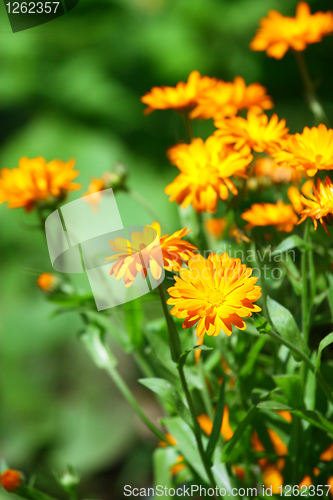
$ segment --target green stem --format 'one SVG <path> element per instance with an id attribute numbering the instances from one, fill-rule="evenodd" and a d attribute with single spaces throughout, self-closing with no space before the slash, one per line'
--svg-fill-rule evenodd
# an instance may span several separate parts
<path id="1" fill-rule="evenodd" d="M 158 439 L 167 442 L 164 434 L 150 419 L 141 408 L 139 404 L 121 376 L 116 369 L 117 361 L 104 343 L 104 333 L 98 326 L 90 324 L 88 318 L 82 313 L 82 318 L 85 324 L 87 325 L 85 330 L 79 337 L 87 352 L 94 363 L 98 368 L 103 369 L 107 372 L 123 396 L 130 405 L 134 411 L 147 427 L 155 434 Z"/>
<path id="2" fill-rule="evenodd" d="M 158 288 L 165 318 L 167 323 L 169 336 L 171 355 L 174 362 L 176 363 L 182 386 L 192 419 L 192 429 L 194 433 L 201 459 L 207 475 L 212 487 L 215 488 L 215 481 L 208 461 L 205 453 L 201 437 L 201 429 L 198 422 L 192 398 L 188 386 L 184 371 L 184 367 L 180 360 L 181 352 L 182 354 L 180 339 L 172 317 L 169 312 L 165 300 L 164 291 L 161 283 Z"/>
<path id="3" fill-rule="evenodd" d="M 185 112 L 182 116 L 183 116 L 185 124 L 186 130 L 187 140 L 188 144 L 191 144 L 193 137 L 193 130 L 191 118 L 190 119 L 189 113 Z"/>
<path id="4" fill-rule="evenodd" d="M 253 239 L 254 243 L 255 257 L 257 266 L 260 273 L 260 283 L 262 290 L 262 304 L 263 314 L 265 318 L 268 322 L 269 320 L 269 314 L 267 306 L 267 290 L 266 283 L 264 275 L 262 262 L 259 255 L 259 249 L 258 251 L 259 246 L 257 243 L 255 236 Z"/>
<path id="5" fill-rule="evenodd" d="M 301 77 L 304 85 L 306 96 L 308 103 L 309 107 L 315 118 L 316 124 L 324 123 L 329 126 L 329 122 L 325 112 L 320 102 L 319 101 L 315 91 L 314 86 L 308 71 L 303 53 L 303 52 L 293 50 L 296 59 Z"/>
<path id="6" fill-rule="evenodd" d="M 206 456 L 201 437 L 201 429 L 198 422 L 193 402 L 188 386 L 184 371 L 184 368 L 182 364 L 179 364 L 178 369 L 179 374 L 182 386 L 189 409 L 191 414 L 192 420 L 192 429 L 194 433 L 198 448 L 199 453 L 207 475 L 209 479 L 211 486 L 215 489 L 216 484 L 208 461 Z"/>
<path id="7" fill-rule="evenodd" d="M 115 367 L 109 364 L 106 368 L 107 372 L 119 390 L 135 412 L 146 426 L 154 433 L 159 440 L 166 441 L 165 436 L 162 431 L 155 426 L 155 425 L 145 413 L 141 408 L 139 404 L 126 384 L 118 372 Z"/>
<path id="8" fill-rule="evenodd" d="M 210 395 L 207 386 L 205 374 L 205 369 L 202 357 L 200 357 L 198 367 L 199 374 L 201 381 L 203 387 L 201 393 L 202 393 L 202 397 L 206 411 L 210 418 L 213 419 L 214 417 L 213 407 L 211 401 Z"/>
<path id="9" fill-rule="evenodd" d="M 297 354 L 302 360 L 305 364 L 316 376 L 319 384 L 326 396 L 329 401 L 333 402 L 333 396 L 330 388 L 319 370 L 316 374 L 315 366 L 312 362 L 303 351 L 299 349 L 295 346 L 285 339 L 280 335 L 272 330 L 266 333 L 269 335 L 281 344 L 285 345 L 289 350 Z"/>
<path id="10" fill-rule="evenodd" d="M 301 262 L 302 284 L 302 331 L 304 339 L 307 345 L 309 338 L 310 320 L 310 313 L 308 299 L 308 287 L 307 264 L 307 256 L 308 252 L 305 248 L 302 252 Z M 304 237 L 304 241 L 307 242 L 309 237 L 309 219 L 306 220 L 305 226 Z"/>
<path id="11" fill-rule="evenodd" d="M 203 254 L 208 248 L 208 244 L 205 231 L 203 217 L 201 213 L 197 213 L 197 229 L 198 247 L 201 253 Z"/>

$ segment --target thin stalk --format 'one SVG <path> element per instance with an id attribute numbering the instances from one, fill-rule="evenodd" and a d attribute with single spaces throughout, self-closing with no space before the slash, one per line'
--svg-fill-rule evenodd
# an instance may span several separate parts
<path id="1" fill-rule="evenodd" d="M 333 396 L 330 388 L 319 370 L 316 374 L 315 366 L 312 362 L 303 351 L 299 349 L 295 346 L 285 339 L 280 335 L 272 330 L 266 333 L 269 335 L 281 344 L 285 345 L 289 350 L 297 354 L 301 358 L 304 363 L 316 376 L 319 384 L 326 396 L 329 401 L 333 402 Z"/>
<path id="2" fill-rule="evenodd" d="M 302 330 L 304 341 L 308 344 L 309 337 L 310 323 L 310 315 L 308 299 L 308 294 L 307 257 L 308 251 L 304 249 L 302 253 L 301 262 L 302 284 Z M 304 241 L 307 242 L 309 237 L 309 219 L 306 220 L 305 226 L 304 237 Z"/>
<path id="3" fill-rule="evenodd" d="M 269 314 L 267 306 L 267 290 L 266 283 L 263 271 L 264 271 L 261 259 L 260 260 L 259 252 L 257 242 L 255 236 L 253 239 L 254 243 L 255 253 L 255 257 L 257 266 L 260 273 L 260 283 L 262 290 L 262 304 L 263 314 L 265 318 L 269 321 Z"/>
<path id="4" fill-rule="evenodd" d="M 329 122 L 325 112 L 320 102 L 319 101 L 315 91 L 314 85 L 311 79 L 304 57 L 303 52 L 299 51 L 293 51 L 295 56 L 301 77 L 304 85 L 306 97 L 309 107 L 315 118 L 316 124 L 324 123 L 329 126 Z"/>
<path id="5" fill-rule="evenodd" d="M 126 192 L 148 212 L 152 217 L 155 221 L 160 222 L 160 217 L 156 212 L 154 208 L 151 204 L 146 198 L 136 191 L 132 189 L 128 189 Z"/>
<path id="6" fill-rule="evenodd" d="M 197 229 L 198 247 L 201 253 L 203 254 L 205 250 L 209 248 L 207 240 L 205 231 L 203 218 L 202 214 L 198 213 L 197 214 Z"/>
<path id="7" fill-rule="evenodd" d="M 179 374 L 183 390 L 184 390 L 186 400 L 191 414 L 192 420 L 192 428 L 194 433 L 198 448 L 201 459 L 210 482 L 212 487 L 215 489 L 216 484 L 208 461 L 206 456 L 201 437 L 201 429 L 198 422 L 192 398 L 189 390 L 184 371 L 184 368 L 182 364 L 179 364 L 178 369 Z"/>
<path id="8" fill-rule="evenodd" d="M 187 139 L 188 144 L 191 144 L 193 137 L 193 132 L 192 121 L 189 115 L 190 114 L 186 112 L 181 116 L 183 116 L 185 124 L 186 129 L 186 133 Z"/>
<path id="9" fill-rule="evenodd" d="M 206 411 L 210 418 L 213 419 L 214 417 L 213 407 L 207 385 L 206 381 L 205 370 L 204 364 L 202 358 L 200 357 L 198 365 L 199 374 L 203 388 L 201 392 L 202 396 L 202 397 Z"/>
<path id="10" fill-rule="evenodd" d="M 166 442 L 166 438 L 162 431 L 155 426 L 155 425 L 145 413 L 141 408 L 139 404 L 126 384 L 114 366 L 108 365 L 105 369 L 119 390 L 135 412 L 146 426 L 154 433 L 159 440 Z"/>
<path id="11" fill-rule="evenodd" d="M 215 488 L 215 481 L 206 456 L 203 445 L 201 435 L 201 429 L 197 420 L 195 409 L 184 371 L 184 367 L 180 360 L 181 352 L 182 354 L 180 339 L 176 327 L 167 307 L 163 289 L 161 283 L 158 288 L 162 305 L 168 328 L 169 337 L 171 354 L 173 361 L 176 363 L 181 383 L 192 418 L 192 429 L 194 433 L 198 448 L 199 453 L 208 478 L 213 488 Z"/>

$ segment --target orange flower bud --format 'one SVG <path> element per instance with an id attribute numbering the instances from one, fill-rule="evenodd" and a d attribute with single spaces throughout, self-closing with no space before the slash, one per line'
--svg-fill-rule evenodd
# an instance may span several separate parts
<path id="1" fill-rule="evenodd" d="M 0 475 L 0 483 L 1 485 L 6 491 L 13 492 L 22 484 L 23 478 L 22 474 L 18 471 L 9 469 L 5 471 Z"/>
<path id="2" fill-rule="evenodd" d="M 54 275 L 50 273 L 43 273 L 38 277 L 37 282 L 39 288 L 45 292 L 50 292 L 54 290 L 57 285 L 59 281 L 59 279 Z"/>

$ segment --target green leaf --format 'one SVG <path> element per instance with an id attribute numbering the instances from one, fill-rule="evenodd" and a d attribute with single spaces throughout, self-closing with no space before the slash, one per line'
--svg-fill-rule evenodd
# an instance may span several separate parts
<path id="1" fill-rule="evenodd" d="M 247 357 L 246 362 L 243 366 L 241 370 L 239 375 L 242 377 L 246 376 L 252 371 L 257 360 L 258 356 L 265 344 L 268 339 L 267 335 L 266 337 L 261 337 L 255 342 L 250 351 Z"/>
<path id="2" fill-rule="evenodd" d="M 178 453 L 175 448 L 170 446 L 171 447 L 158 448 L 154 451 L 153 456 L 154 483 L 155 487 L 159 485 L 167 486 L 168 488 L 172 487 L 173 483 L 171 474 L 170 469 L 176 462 L 178 457 Z"/>
<path id="3" fill-rule="evenodd" d="M 333 343 L 333 332 L 329 334 L 323 339 L 321 341 L 318 348 L 318 355 L 316 361 L 315 369 L 315 373 L 317 373 L 320 368 L 322 351 L 329 345 L 332 343 Z"/>
<path id="4" fill-rule="evenodd" d="M 144 333 L 158 360 L 168 371 L 178 379 L 178 374 L 176 366 L 171 357 L 169 344 L 164 339 L 162 335 L 166 328 L 166 324 L 165 319 L 151 322 L 143 326 Z"/>
<path id="5" fill-rule="evenodd" d="M 221 461 L 223 462 L 227 460 L 229 454 L 240 439 L 247 427 L 253 420 L 257 414 L 259 408 L 255 407 L 250 410 L 246 416 L 238 426 L 233 436 L 227 443 L 224 447 L 223 453 Z"/>
<path id="6" fill-rule="evenodd" d="M 179 417 L 170 418 L 164 419 L 164 422 L 172 436 L 176 439 L 177 443 L 176 447 L 181 454 L 185 457 L 186 461 L 204 481 L 209 482 L 206 472 L 201 460 L 197 445 L 196 440 L 191 427 L 183 420 Z"/>
<path id="7" fill-rule="evenodd" d="M 301 350 L 308 355 L 310 351 L 306 345 L 297 325 L 295 320 L 290 311 L 274 300 L 268 297 L 267 301 L 267 305 L 272 322 L 278 333 L 292 344 L 297 347 Z M 301 360 L 300 356 L 296 353 L 291 351 L 293 356 L 296 361 L 300 361 Z"/>
<path id="8" fill-rule="evenodd" d="M 181 399 L 175 387 L 168 381 L 164 379 L 160 378 L 146 378 L 144 379 L 140 379 L 139 382 L 146 387 L 159 396 L 170 412 L 178 415 L 179 413 L 186 421 L 190 422 L 191 420 L 190 414 L 188 408 L 184 404 Z"/>
<path id="9" fill-rule="evenodd" d="M 297 248 L 302 250 L 305 249 L 309 249 L 312 247 L 308 244 L 301 238 L 297 235 L 293 235 L 288 237 L 279 244 L 276 248 L 271 254 L 271 256 L 274 256 L 281 253 L 285 252 L 294 248 Z"/>
<path id="10" fill-rule="evenodd" d="M 80 333 L 79 336 L 80 339 L 93 360 L 97 367 L 104 369 L 110 366 L 116 367 L 117 363 L 117 360 L 111 353 L 107 347 L 104 342 L 103 334 L 100 329 L 101 328 L 91 324 L 87 326 L 86 330 Z"/>
<path id="11" fill-rule="evenodd" d="M 82 311 L 89 320 L 90 323 L 94 323 L 101 328 L 112 335 L 120 346 L 128 353 L 132 353 L 134 349 L 127 332 L 123 325 L 121 320 L 116 314 L 114 309 L 111 315 L 100 312 L 88 310 L 88 311 L 83 309 Z"/>
<path id="12" fill-rule="evenodd" d="M 307 421 L 311 424 L 317 427 L 327 433 L 333 437 L 333 424 L 317 412 L 318 411 L 307 410 L 290 410 L 291 413 Z"/>
<path id="13" fill-rule="evenodd" d="M 224 463 L 218 463 L 213 466 L 211 470 L 212 470 L 218 488 L 223 488 L 227 491 L 227 496 L 233 496 L 232 493 L 232 487 L 226 467 Z"/>
<path id="14" fill-rule="evenodd" d="M 281 390 L 286 397 L 289 405 L 294 408 L 304 408 L 303 393 L 302 385 L 300 379 L 299 375 L 291 374 L 292 375 L 286 374 L 288 375 L 283 375 L 273 376 L 274 381 Z"/>
<path id="15" fill-rule="evenodd" d="M 257 408 L 267 410 L 283 410 L 290 411 L 292 408 L 284 404 L 277 401 L 269 400 L 267 401 L 263 401 L 257 404 Z"/>
<path id="16" fill-rule="evenodd" d="M 225 400 L 225 376 L 221 385 L 219 397 L 214 417 L 213 427 L 208 443 L 206 451 L 207 459 L 210 460 L 214 452 L 217 443 L 221 434 L 221 429 L 223 417 Z"/>
<path id="17" fill-rule="evenodd" d="M 254 313 L 253 316 L 253 320 L 255 327 L 260 334 L 264 334 L 267 333 L 272 330 L 272 328 L 268 322 L 264 317 L 257 313 Z"/>

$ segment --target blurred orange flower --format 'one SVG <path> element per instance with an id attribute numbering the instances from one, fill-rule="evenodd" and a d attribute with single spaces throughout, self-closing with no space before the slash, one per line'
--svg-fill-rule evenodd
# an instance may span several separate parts
<path id="1" fill-rule="evenodd" d="M 81 188 L 80 184 L 71 182 L 79 175 L 79 171 L 74 171 L 75 163 L 73 159 L 66 163 L 61 160 L 53 160 L 49 163 L 42 157 L 31 159 L 24 157 L 19 160 L 19 167 L 10 170 L 5 168 L 1 170 L 0 185 L 0 203 L 7 202 L 9 208 L 16 208 L 23 207 L 27 211 L 31 211 L 39 202 L 53 203 L 56 198 L 65 197 L 68 191 L 73 191 Z"/>
<path id="2" fill-rule="evenodd" d="M 234 433 L 229 423 L 229 408 L 226 404 L 224 407 L 222 422 L 221 427 L 221 434 L 226 442 L 233 437 Z M 201 428 L 208 436 L 211 434 L 213 427 L 213 422 L 211 418 L 206 414 L 202 414 L 197 417 L 197 419 Z"/>
<path id="3" fill-rule="evenodd" d="M 59 278 L 58 278 L 54 275 L 50 273 L 43 273 L 38 277 L 37 282 L 37 284 L 41 290 L 45 292 L 49 292 L 55 289 L 57 285 L 59 282 Z"/>
<path id="4" fill-rule="evenodd" d="M 302 173 L 294 168 L 284 165 L 278 165 L 273 158 L 269 157 L 260 157 L 255 160 L 254 165 L 254 175 L 257 177 L 265 176 L 270 178 L 273 182 L 278 184 L 281 183 L 285 184 L 292 183 L 299 183 L 302 177 Z"/>
<path id="5" fill-rule="evenodd" d="M 237 151 L 225 144 L 215 136 L 210 136 L 205 142 L 200 138 L 193 140 L 191 144 L 179 144 L 169 149 L 168 156 L 172 164 L 177 166 L 180 172 L 174 181 L 165 188 L 166 194 L 170 195 L 170 202 L 175 201 L 184 208 L 191 204 L 198 213 L 206 211 L 212 213 L 216 211 L 218 199 L 227 200 L 230 191 L 234 195 L 238 193 L 237 189 L 230 177 L 234 176 L 246 176 L 245 172 L 252 159 L 249 148 L 243 148 Z"/>
<path id="6" fill-rule="evenodd" d="M 302 192 L 306 194 L 307 198 L 294 187 L 290 187 L 288 190 L 288 194 L 289 198 L 293 204 L 295 210 L 300 214 L 301 218 L 298 224 L 302 223 L 308 217 L 312 218 L 314 224 L 314 228 L 317 229 L 318 221 L 322 224 L 327 234 L 330 235 L 325 224 L 331 225 L 333 222 L 333 184 L 330 178 L 326 175 L 325 184 L 319 179 L 317 181 L 317 187 L 312 183 L 305 183 L 307 189 L 302 188 Z M 313 188 L 313 193 L 308 190 L 309 186 Z"/>
<path id="7" fill-rule="evenodd" d="M 276 204 L 266 203 L 256 203 L 252 205 L 250 209 L 247 210 L 241 215 L 242 219 L 250 223 L 245 227 L 248 230 L 258 226 L 275 226 L 278 231 L 291 232 L 296 224 L 298 223 L 298 218 L 293 209 L 293 205 L 287 204 L 279 200 Z"/>
<path id="8" fill-rule="evenodd" d="M 106 258 L 106 262 L 116 260 L 110 270 L 110 275 L 114 275 L 117 280 L 123 278 L 127 287 L 131 286 L 139 272 L 144 279 L 147 275 L 147 265 L 150 269 L 152 274 L 155 279 L 160 279 L 162 272 L 162 268 L 171 271 L 178 272 L 183 262 L 187 262 L 193 256 L 197 248 L 188 242 L 181 239 L 190 232 L 184 228 L 170 235 L 161 236 L 161 229 L 159 223 L 155 222 L 150 226 L 148 225 L 144 227 L 143 232 L 133 232 L 130 240 L 120 237 L 116 238 L 114 241 L 110 240 L 111 250 L 118 252 L 110 257 Z"/>
<path id="9" fill-rule="evenodd" d="M 318 170 L 333 170 L 333 130 L 328 128 L 323 124 L 318 125 L 320 126 L 311 128 L 305 127 L 302 134 L 289 135 L 281 150 L 275 152 L 274 157 L 277 163 L 286 165 L 301 170 L 305 170 L 308 176 L 312 177 L 316 174 Z"/>
<path id="10" fill-rule="evenodd" d="M 283 58 L 288 49 L 293 49 L 297 51 L 303 51 L 307 45 L 321 41 L 324 36 L 333 32 L 333 12 L 318 12 L 312 15 L 309 6 L 306 2 L 299 2 L 296 11 L 296 17 L 284 16 L 275 10 L 269 11 L 267 17 L 261 19 L 260 26 L 254 38 L 250 44 L 250 48 L 255 51 L 266 51 L 267 56 L 279 59 Z"/>
<path id="11" fill-rule="evenodd" d="M 205 221 L 205 226 L 208 232 L 218 239 L 222 237 L 226 228 L 228 224 L 228 220 L 225 216 L 220 218 L 211 218 Z"/>
<path id="12" fill-rule="evenodd" d="M 198 104 L 198 99 L 202 92 L 216 83 L 216 79 L 205 76 L 201 76 L 198 71 L 192 71 L 186 83 L 180 82 L 174 87 L 165 86 L 159 87 L 153 87 L 150 92 L 146 93 L 141 99 L 141 101 L 148 106 L 143 113 L 148 114 L 157 109 L 172 109 L 181 113 L 188 113 Z"/>
<path id="13" fill-rule="evenodd" d="M 284 119 L 280 121 L 275 113 L 269 120 L 267 115 L 263 114 L 258 114 L 250 110 L 247 115 L 247 119 L 239 116 L 235 116 L 221 120 L 216 120 L 214 123 L 218 130 L 213 134 L 222 139 L 222 141 L 228 144 L 234 144 L 235 149 L 239 149 L 246 145 L 255 151 L 260 153 L 265 152 L 269 154 L 277 150 L 281 145 L 289 129 L 285 127 L 286 123 Z"/>
<path id="14" fill-rule="evenodd" d="M 9 492 L 15 492 L 15 490 L 21 486 L 23 481 L 23 477 L 21 473 L 16 470 L 8 469 L 1 473 L 0 478 L 0 483 L 3 489 Z"/>
<path id="15" fill-rule="evenodd" d="M 198 254 L 187 262 L 189 269 L 182 268 L 179 273 L 179 277 L 175 277 L 176 284 L 168 289 L 171 298 L 166 302 L 174 306 L 170 312 L 175 316 L 184 319 L 183 328 L 190 328 L 197 323 L 196 334 L 198 338 L 205 334 L 217 336 L 223 330 L 227 335 L 231 335 L 233 325 L 242 330 L 246 329 L 246 324 L 242 318 L 251 316 L 253 312 L 257 312 L 262 309 L 253 303 L 261 297 L 261 288 L 255 284 L 259 278 L 251 277 L 252 269 L 241 263 L 240 259 L 231 258 L 225 251 L 222 255 L 211 253 L 207 259 Z"/>
<path id="16" fill-rule="evenodd" d="M 198 97 L 198 104 L 190 114 L 191 118 L 207 119 L 212 118 L 216 119 L 234 115 L 243 109 L 250 109 L 257 112 L 262 112 L 262 110 L 270 109 L 274 106 L 271 97 L 267 95 L 265 87 L 258 83 L 254 83 L 247 86 L 243 78 L 237 75 L 232 83 L 219 80 L 213 85 L 204 90 Z"/>

